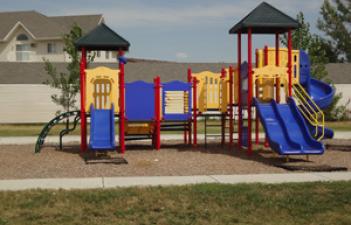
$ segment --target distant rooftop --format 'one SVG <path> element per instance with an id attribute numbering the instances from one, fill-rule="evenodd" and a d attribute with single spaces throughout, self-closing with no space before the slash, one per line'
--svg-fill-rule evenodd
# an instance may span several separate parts
<path id="1" fill-rule="evenodd" d="M 93 15 L 84 15 L 62 16 L 56 16 L 52 17 L 44 15 L 36 11 L 15 11 L 13 12 L 0 12 L 0 41 L 5 41 L 16 27 L 21 25 L 30 32 L 34 39 L 56 39 L 60 38 L 65 34 L 69 32 L 75 23 L 80 26 L 85 33 L 90 31 L 100 23 L 103 22 L 103 17 L 101 14 Z"/>
<path id="2" fill-rule="evenodd" d="M 187 68 L 191 67 L 194 73 L 208 70 L 214 72 L 220 72 L 222 67 L 228 67 L 230 63 L 180 63 L 149 60 L 140 60 L 130 59 L 128 64 L 125 66 L 126 74 L 125 78 L 127 82 L 138 80 L 144 80 L 148 82 L 152 82 L 154 77 L 158 75 L 160 76 L 162 82 L 174 80 L 181 80 L 186 81 L 187 77 Z M 41 84 L 49 78 L 44 69 L 44 63 L 29 63 L 7 62 L 0 62 L 0 84 Z M 329 74 L 329 78 L 332 79 L 335 84 L 351 84 L 351 63 L 346 63 L 344 64 L 327 64 L 326 68 Z M 104 65 L 113 68 L 118 68 L 117 60 L 116 63 L 91 63 L 90 66 L 95 67 Z M 57 68 L 58 72 L 65 72 L 66 70 L 67 63 L 52 63 Z"/>

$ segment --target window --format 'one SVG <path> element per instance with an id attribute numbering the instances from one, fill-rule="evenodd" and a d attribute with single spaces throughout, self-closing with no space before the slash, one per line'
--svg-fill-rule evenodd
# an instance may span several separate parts
<path id="1" fill-rule="evenodd" d="M 111 52 L 107 51 L 105 53 L 105 58 L 108 59 L 110 58 L 110 53 Z"/>
<path id="2" fill-rule="evenodd" d="M 18 41 L 28 41 L 29 39 L 26 34 L 19 34 L 16 39 Z"/>
<path id="3" fill-rule="evenodd" d="M 56 53 L 56 44 L 54 43 L 48 43 L 47 48 L 47 52 L 50 54 Z"/>
<path id="4" fill-rule="evenodd" d="M 28 61 L 30 60 L 30 56 L 31 52 L 30 49 L 30 45 L 28 44 L 17 44 L 16 47 L 16 60 L 19 61 Z"/>
<path id="5" fill-rule="evenodd" d="M 97 51 L 96 54 L 96 55 L 99 59 L 101 56 L 101 51 Z"/>

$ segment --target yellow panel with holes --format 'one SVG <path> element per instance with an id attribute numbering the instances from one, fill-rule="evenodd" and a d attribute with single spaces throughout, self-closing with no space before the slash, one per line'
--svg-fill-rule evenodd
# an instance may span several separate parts
<path id="1" fill-rule="evenodd" d="M 228 102 L 229 83 L 228 76 L 222 80 L 221 73 L 215 73 L 208 71 L 204 71 L 199 73 L 193 73 L 193 76 L 195 76 L 199 82 L 197 88 L 198 103 L 198 107 L 200 112 L 204 112 L 210 110 L 217 110 L 219 111 L 226 110 Z"/>
<path id="2" fill-rule="evenodd" d="M 299 50 L 292 50 L 292 68 L 293 84 L 299 83 L 300 67 Z M 279 51 L 279 66 L 283 67 L 287 67 L 288 63 L 288 49 L 286 48 L 280 48 Z M 268 48 L 268 65 L 275 65 L 275 48 Z M 259 68 L 264 66 L 264 49 L 260 49 L 259 51 L 258 49 L 258 66 Z"/>
<path id="3" fill-rule="evenodd" d="M 282 84 L 286 84 L 287 76 L 287 68 L 285 67 L 278 67 L 274 65 L 268 65 L 260 68 L 253 69 L 253 78 L 255 82 L 259 89 L 260 95 L 259 93 L 259 98 L 263 101 L 269 101 L 269 100 L 274 98 L 274 80 L 279 77 Z"/>
<path id="4" fill-rule="evenodd" d="M 118 97 L 118 76 L 119 70 L 116 70 L 105 67 L 99 67 L 92 69 L 85 69 L 86 75 L 86 85 L 85 87 L 86 93 L 85 106 L 88 113 L 90 110 L 90 105 L 93 104 L 96 109 L 110 109 L 112 104 L 114 105 L 115 113 L 119 112 Z"/>

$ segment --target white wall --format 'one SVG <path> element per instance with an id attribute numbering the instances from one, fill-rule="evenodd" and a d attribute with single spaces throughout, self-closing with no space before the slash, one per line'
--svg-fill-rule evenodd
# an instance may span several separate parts
<path id="1" fill-rule="evenodd" d="M 46 85 L 16 84 L 11 85 L 7 84 L 0 84 L 0 123 L 45 123 L 51 120 L 55 115 L 56 111 L 62 109 L 53 103 L 50 96 L 55 93 L 57 93 L 57 90 L 53 89 Z M 79 101 L 79 95 L 77 99 Z"/>
<path id="2" fill-rule="evenodd" d="M 350 111 L 351 113 L 351 84 L 337 84 L 336 87 L 336 93 L 342 93 L 342 98 L 339 103 L 342 104 L 346 104 L 349 100 L 350 102 L 348 108 Z"/>

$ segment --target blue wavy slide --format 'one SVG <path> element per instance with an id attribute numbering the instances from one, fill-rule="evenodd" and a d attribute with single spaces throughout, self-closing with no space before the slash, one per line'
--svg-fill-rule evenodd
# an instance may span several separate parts
<path id="1" fill-rule="evenodd" d="M 93 150 L 97 150 L 97 151 L 114 149 L 116 148 L 115 139 L 115 134 L 114 111 L 114 106 L 110 109 L 94 109 L 92 104 L 90 110 L 91 118 L 91 122 L 89 148 Z"/>
<path id="2" fill-rule="evenodd" d="M 319 154 L 324 154 L 324 148 L 323 144 L 315 140 L 311 135 L 308 129 L 309 129 L 296 104 L 292 98 L 289 98 L 287 104 L 278 104 L 273 100 L 268 103 L 260 103 L 256 98 L 254 101 L 258 114 L 268 138 L 271 148 L 279 154 L 284 155 Z"/>

